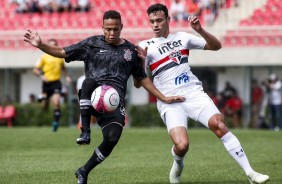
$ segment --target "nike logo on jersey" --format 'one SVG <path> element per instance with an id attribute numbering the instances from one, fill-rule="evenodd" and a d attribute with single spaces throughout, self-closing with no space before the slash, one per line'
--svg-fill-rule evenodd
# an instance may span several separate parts
<path id="1" fill-rule="evenodd" d="M 103 50 L 101 49 L 100 51 L 101 53 L 109 51 L 107 50 Z"/>

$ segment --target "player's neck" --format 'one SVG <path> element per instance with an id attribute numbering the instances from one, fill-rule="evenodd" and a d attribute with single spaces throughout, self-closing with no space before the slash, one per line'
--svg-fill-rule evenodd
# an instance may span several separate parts
<path id="1" fill-rule="evenodd" d="M 167 38 L 168 37 L 170 33 L 169 30 L 168 31 L 161 35 L 160 36 L 156 36 L 157 38 L 164 37 L 162 38 Z"/>
<path id="2" fill-rule="evenodd" d="M 113 44 L 116 45 L 120 45 L 124 43 L 126 41 L 124 39 L 120 38 L 119 39 L 116 43 Z"/>

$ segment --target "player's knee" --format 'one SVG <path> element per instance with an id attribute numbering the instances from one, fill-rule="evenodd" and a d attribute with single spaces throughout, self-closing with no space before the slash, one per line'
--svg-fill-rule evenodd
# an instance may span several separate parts
<path id="1" fill-rule="evenodd" d="M 111 146 L 115 146 L 118 142 L 120 137 L 120 135 L 106 135 L 108 136 L 104 136 L 104 141 L 108 143 L 107 144 Z"/>
<path id="2" fill-rule="evenodd" d="M 180 142 L 178 143 L 177 143 L 174 145 L 176 150 L 177 150 L 178 155 L 185 155 L 185 152 L 186 154 L 189 148 L 189 143 L 187 142 Z"/>
<path id="3" fill-rule="evenodd" d="M 223 118 L 223 116 L 218 114 L 219 115 L 214 115 L 209 121 L 209 128 L 219 137 L 221 137 L 228 132 L 228 129 L 225 124 Z"/>
<path id="4" fill-rule="evenodd" d="M 88 78 L 89 79 L 85 79 L 82 85 L 82 90 L 84 91 L 91 92 L 91 94 L 94 90 L 94 89 L 98 87 L 98 82 L 97 84 L 96 80 Z"/>
<path id="5" fill-rule="evenodd" d="M 105 132 L 103 136 L 105 142 L 108 142 L 106 143 L 112 146 L 115 146 L 118 142 L 120 138 L 122 131 L 122 127 L 116 127 L 121 125 L 116 125 L 114 129 L 113 127 L 113 129 L 109 131 L 105 131 Z"/>
<path id="6" fill-rule="evenodd" d="M 93 93 L 94 89 L 98 87 L 98 83 L 93 79 L 88 78 L 84 80 L 82 85 L 81 98 L 82 99 L 90 99 L 91 97 L 92 91 Z"/>

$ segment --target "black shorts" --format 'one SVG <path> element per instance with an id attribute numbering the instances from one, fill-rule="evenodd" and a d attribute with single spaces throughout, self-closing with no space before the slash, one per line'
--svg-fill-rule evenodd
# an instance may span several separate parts
<path id="1" fill-rule="evenodd" d="M 51 97 L 54 94 L 61 94 L 62 86 L 61 81 L 59 80 L 55 81 L 49 82 L 43 82 L 42 86 L 43 92 L 44 93 L 48 94 L 47 95 L 47 98 Z"/>
<path id="2" fill-rule="evenodd" d="M 126 125 L 125 124 L 125 108 L 122 106 L 118 106 L 116 110 L 110 113 L 98 113 L 97 110 L 96 112 L 92 106 L 92 115 L 95 116 L 97 121 L 98 125 L 102 128 L 106 126 L 111 123 L 116 122 L 122 126 Z"/>

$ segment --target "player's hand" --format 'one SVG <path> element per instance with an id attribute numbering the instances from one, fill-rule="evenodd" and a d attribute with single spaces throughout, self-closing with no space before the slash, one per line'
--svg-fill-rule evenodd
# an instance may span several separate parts
<path id="1" fill-rule="evenodd" d="M 137 45 L 135 49 L 137 52 L 139 57 L 144 61 L 145 61 L 147 54 L 147 50 L 148 48 L 147 47 L 144 49 Z"/>
<path id="2" fill-rule="evenodd" d="M 48 79 L 43 75 L 40 76 L 40 77 L 42 81 L 47 82 L 48 82 Z"/>
<path id="3" fill-rule="evenodd" d="M 41 39 L 39 35 L 36 31 L 27 30 L 27 31 L 24 35 L 25 39 L 24 37 L 24 41 L 29 43 L 35 47 L 38 47 L 40 45 L 41 41 Z"/>
<path id="4" fill-rule="evenodd" d="M 196 16 L 189 16 L 188 18 L 188 22 L 189 21 L 192 28 L 197 32 L 201 30 L 202 28 L 201 24 L 200 23 L 199 18 Z"/>
<path id="5" fill-rule="evenodd" d="M 169 97 L 165 97 L 165 100 L 164 98 L 163 102 L 168 104 L 181 102 L 185 101 L 185 97 L 181 96 L 173 96 Z"/>

